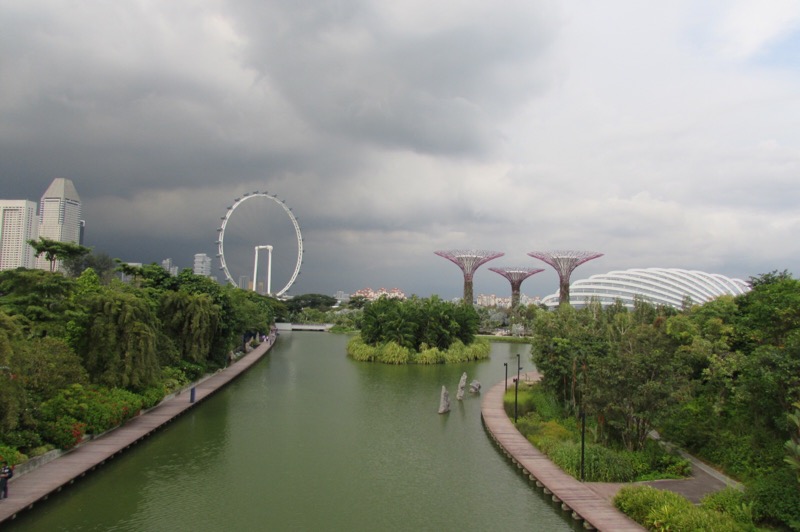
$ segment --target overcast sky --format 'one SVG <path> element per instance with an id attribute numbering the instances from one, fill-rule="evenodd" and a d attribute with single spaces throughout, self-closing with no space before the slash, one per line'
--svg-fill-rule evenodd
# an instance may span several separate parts
<path id="1" fill-rule="evenodd" d="M 522 284 L 523 294 L 544 296 L 558 290 L 555 271 L 526 254 L 532 250 L 583 249 L 605 253 L 574 271 L 573 280 L 616 269 L 657 266 L 695 269 L 742 278 L 777 269 L 799 274 L 800 237 L 800 3 L 793 0 L 750 1 L 590 2 L 566 1 L 384 0 L 161 0 L 117 1 L 2 0 L 0 12 L 0 198 L 38 200 L 54 177 L 71 178 L 83 202 L 87 246 L 127 261 L 151 263 L 170 257 L 181 267 L 191 267 L 194 253 L 217 254 L 217 229 L 229 205 L 245 192 L 268 191 L 286 201 L 300 222 L 305 250 L 301 274 L 289 293 L 354 291 L 360 288 L 398 287 L 408 294 L 460 296 L 462 272 L 433 251 L 443 249 L 489 249 L 506 253 L 480 268 L 475 278 L 475 293 L 510 294 L 510 284 L 488 267 L 523 266 L 547 268 Z M 273 291 L 287 282 L 296 257 L 291 223 L 277 204 L 267 200 L 259 207 L 285 221 L 265 227 L 263 244 L 275 244 Z M 252 271 L 252 247 L 235 257 L 224 254 L 240 276 Z M 246 226 L 245 208 L 230 215 Z"/>

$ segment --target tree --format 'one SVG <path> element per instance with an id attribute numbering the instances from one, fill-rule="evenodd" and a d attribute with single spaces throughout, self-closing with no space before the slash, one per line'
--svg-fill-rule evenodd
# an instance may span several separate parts
<path id="1" fill-rule="evenodd" d="M 56 271 L 56 264 L 58 260 L 75 260 L 91 252 L 91 249 L 72 242 L 63 242 L 49 239 L 41 236 L 38 240 L 28 240 L 28 244 L 34 249 L 36 258 L 44 254 L 46 260 L 50 261 L 50 272 Z"/>
<path id="2" fill-rule="evenodd" d="M 71 277 L 77 277 L 86 270 L 90 268 L 94 270 L 98 276 L 101 284 L 106 285 L 110 283 L 114 275 L 116 263 L 107 253 L 97 253 L 93 251 L 84 255 L 66 258 L 62 263 L 67 274 Z"/>
<path id="3" fill-rule="evenodd" d="M 148 301 L 133 294 L 106 288 L 86 299 L 86 312 L 76 327 L 80 332 L 75 339 L 75 348 L 81 355 L 92 382 L 111 387 L 119 387 L 135 390 L 142 390 L 158 381 L 160 370 L 156 348 L 160 324 Z"/>
<path id="4" fill-rule="evenodd" d="M 785 460 L 796 473 L 798 482 L 800 482 L 800 402 L 794 404 L 794 411 L 787 416 L 791 424 L 791 435 L 790 440 L 785 443 L 787 454 Z"/>
<path id="5" fill-rule="evenodd" d="M 330 310 L 337 302 L 336 298 L 322 294 L 311 293 L 296 296 L 286 302 L 286 307 L 292 314 L 300 312 L 303 308 L 311 308 L 324 311 Z"/>
<path id="6" fill-rule="evenodd" d="M 20 415 L 24 407 L 24 395 L 20 384 L 16 377 L 16 368 L 13 361 L 13 355 L 22 341 L 22 329 L 13 317 L 0 310 L 0 434 L 7 434 L 17 427 Z"/>
<path id="7" fill-rule="evenodd" d="M 28 335 L 42 336 L 49 335 L 63 336 L 74 307 L 72 296 L 75 282 L 61 275 L 39 270 L 15 269 L 0 272 L 0 307 L 11 315 L 18 316 L 24 319 L 20 323 Z"/>
<path id="8" fill-rule="evenodd" d="M 173 339 L 182 359 L 190 362 L 205 364 L 218 329 L 220 310 L 213 302 L 210 296 L 206 294 L 192 294 L 182 291 L 167 291 L 162 298 L 160 316 L 166 333 Z"/>
<path id="9" fill-rule="evenodd" d="M 589 385 L 583 389 L 587 411 L 596 413 L 607 436 L 622 443 L 629 451 L 643 448 L 649 434 L 671 411 L 687 393 L 689 384 L 689 369 L 680 358 L 675 356 L 675 346 L 664 330 L 664 322 L 657 317 L 650 324 L 646 320 L 650 311 L 644 311 L 638 314 L 638 321 L 636 309 L 631 313 L 616 315 L 609 329 L 609 348 L 605 356 L 593 357 L 588 361 L 588 373 Z"/>
<path id="10" fill-rule="evenodd" d="M 351 297 L 347 304 L 348 308 L 355 309 L 363 309 L 366 304 L 367 304 L 369 300 L 365 296 L 357 295 L 352 297 Z"/>

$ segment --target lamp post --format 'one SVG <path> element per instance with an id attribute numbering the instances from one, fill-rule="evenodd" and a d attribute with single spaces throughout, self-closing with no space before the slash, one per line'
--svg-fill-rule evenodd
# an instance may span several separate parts
<path id="1" fill-rule="evenodd" d="M 581 406 L 580 410 L 581 424 L 581 445 L 580 468 L 580 479 L 583 483 L 585 479 L 584 471 L 585 457 L 585 427 L 586 417 L 584 396 L 586 388 L 586 382 L 587 378 L 586 369 L 586 361 L 584 358 L 582 365 L 584 386 L 581 392 Z"/>
<path id="2" fill-rule="evenodd" d="M 505 371 L 505 378 L 504 383 L 505 389 L 504 387 L 505 392 L 507 392 L 507 388 L 508 370 L 508 363 L 506 362 L 502 365 L 504 365 Z"/>
<path id="3" fill-rule="evenodd" d="M 517 423 L 518 411 L 518 387 L 520 376 L 520 370 L 522 369 L 520 365 L 520 356 L 521 355 L 517 354 L 517 376 L 514 381 L 515 385 L 515 395 L 514 418 L 514 422 Z"/>
<path id="4" fill-rule="evenodd" d="M 583 482 L 585 479 L 584 471 L 585 455 L 585 420 L 586 414 L 582 404 L 580 416 L 581 418 L 581 446 L 580 469 L 580 480 Z"/>

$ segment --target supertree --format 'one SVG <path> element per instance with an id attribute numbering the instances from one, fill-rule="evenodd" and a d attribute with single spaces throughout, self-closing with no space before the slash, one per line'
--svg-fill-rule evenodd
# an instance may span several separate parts
<path id="1" fill-rule="evenodd" d="M 529 252 L 528 255 L 543 261 L 553 267 L 559 275 L 559 305 L 569 304 L 570 300 L 570 277 L 575 268 L 584 263 L 604 255 L 602 253 L 587 251 L 559 250 L 553 250 L 551 251 L 537 251 Z"/>
<path id="2" fill-rule="evenodd" d="M 478 267 L 489 261 L 504 255 L 502 252 L 479 250 L 440 250 L 433 253 L 445 258 L 456 264 L 462 271 L 464 275 L 464 289 L 463 302 L 472 304 L 473 300 L 473 276 Z"/>
<path id="3" fill-rule="evenodd" d="M 520 291 L 522 282 L 529 277 L 545 270 L 527 267 L 498 267 L 496 268 L 489 268 L 489 270 L 497 273 L 504 277 L 510 282 L 512 291 L 511 304 L 512 310 L 518 306 L 520 298 Z"/>

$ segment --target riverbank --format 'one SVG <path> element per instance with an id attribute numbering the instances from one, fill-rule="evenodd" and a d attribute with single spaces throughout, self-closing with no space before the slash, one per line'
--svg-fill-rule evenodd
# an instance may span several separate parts
<path id="1" fill-rule="evenodd" d="M 21 473 L 15 476 L 9 484 L 9 498 L 0 501 L 0 523 L 13 519 L 21 512 L 31 510 L 37 503 L 45 500 L 138 443 L 193 407 L 212 395 L 246 371 L 266 354 L 275 343 L 276 337 L 274 331 L 265 341 L 227 368 L 205 378 L 179 394 L 166 398 L 155 407 L 136 417 L 119 427 L 84 443 L 55 459 L 39 465 L 33 470 L 21 469 Z"/>
<path id="2" fill-rule="evenodd" d="M 487 432 L 513 463 L 533 482 L 557 503 L 561 504 L 563 510 L 571 513 L 574 519 L 584 522 L 585 528 L 607 531 L 623 532 L 644 530 L 641 526 L 618 510 L 606 499 L 591 489 L 587 483 L 582 483 L 564 472 L 537 449 L 518 431 L 506 414 L 503 404 L 503 397 L 509 381 L 513 387 L 513 378 L 493 386 L 483 397 L 481 407 L 481 415 Z M 524 373 L 524 379 L 534 381 L 540 379 L 540 375 L 536 371 Z"/>
<path id="3" fill-rule="evenodd" d="M 540 489 L 557 503 L 561 504 L 563 510 L 571 512 L 574 519 L 584 521 L 584 527 L 600 530 L 643 530 L 643 528 L 614 507 L 612 500 L 624 483 L 581 482 L 561 470 L 527 440 L 514 426 L 503 408 L 503 396 L 507 385 L 513 386 L 513 379 L 498 383 L 483 397 L 481 410 L 485 428 L 495 442 L 512 462 Z M 671 491 L 681 494 L 693 503 L 697 503 L 705 496 L 729 486 L 742 489 L 739 483 L 714 470 L 688 454 L 681 453 L 693 466 L 693 474 L 689 479 L 648 481 L 640 483 L 660 489 Z M 538 381 L 541 377 L 537 371 L 525 373 L 522 378 L 528 381 Z"/>

